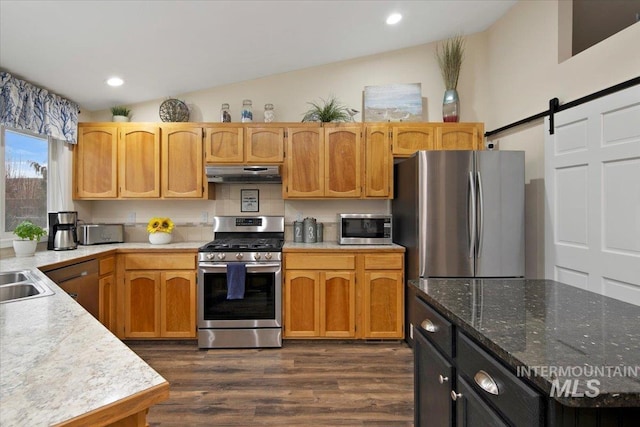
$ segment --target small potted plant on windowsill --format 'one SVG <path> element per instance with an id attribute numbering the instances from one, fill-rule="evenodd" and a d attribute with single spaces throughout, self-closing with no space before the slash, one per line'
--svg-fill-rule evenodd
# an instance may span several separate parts
<path id="1" fill-rule="evenodd" d="M 131 111 L 131 110 L 126 107 L 122 106 L 116 106 L 111 108 L 113 122 L 128 122 L 129 120 L 129 115 Z"/>
<path id="2" fill-rule="evenodd" d="M 45 230 L 39 226 L 32 223 L 31 221 L 25 220 L 16 227 L 13 232 L 20 239 L 15 239 L 13 242 L 13 246 L 16 257 L 22 257 L 33 256 L 36 250 L 37 243 L 39 242 L 40 238 L 46 234 Z"/>

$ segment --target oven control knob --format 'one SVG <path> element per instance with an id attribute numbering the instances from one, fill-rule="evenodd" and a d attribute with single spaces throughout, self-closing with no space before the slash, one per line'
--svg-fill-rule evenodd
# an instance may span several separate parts
<path id="1" fill-rule="evenodd" d="M 237 253 L 236 255 L 236 259 L 241 259 L 243 258 L 243 254 L 241 253 Z"/>
<path id="2" fill-rule="evenodd" d="M 266 253 L 265 256 L 266 259 L 269 260 L 272 258 L 272 254 L 270 253 Z"/>
<path id="3" fill-rule="evenodd" d="M 217 256 L 218 259 L 221 260 L 225 259 L 226 255 L 225 253 L 219 253 Z"/>
<path id="4" fill-rule="evenodd" d="M 254 259 L 259 260 L 261 258 L 261 254 L 259 253 L 255 253 L 254 255 Z"/>
<path id="5" fill-rule="evenodd" d="M 207 254 L 206 253 L 206 257 L 208 260 L 212 260 L 215 256 L 215 254 L 211 253 Z"/>

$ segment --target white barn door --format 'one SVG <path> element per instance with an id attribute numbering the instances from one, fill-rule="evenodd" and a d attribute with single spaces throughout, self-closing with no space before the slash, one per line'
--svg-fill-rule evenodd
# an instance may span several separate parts
<path id="1" fill-rule="evenodd" d="M 640 305 L 640 86 L 636 86 L 555 114 L 555 134 L 545 136 L 545 178 L 546 200 L 545 229 L 545 277 L 551 279 L 638 305 Z M 549 129 L 549 118 L 546 118 L 545 129 Z"/>

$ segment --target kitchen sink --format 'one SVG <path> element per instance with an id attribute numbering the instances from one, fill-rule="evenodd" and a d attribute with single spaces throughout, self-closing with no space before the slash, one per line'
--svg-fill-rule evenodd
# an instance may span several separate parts
<path id="1" fill-rule="evenodd" d="M 0 285 L 13 284 L 13 283 L 22 282 L 28 280 L 28 276 L 24 272 L 18 271 L 11 271 L 9 272 L 4 272 L 0 273 Z"/>
<path id="2" fill-rule="evenodd" d="M 55 294 L 46 284 L 29 270 L 18 271 L 0 272 L 0 303 L 10 302 L 46 296 Z"/>

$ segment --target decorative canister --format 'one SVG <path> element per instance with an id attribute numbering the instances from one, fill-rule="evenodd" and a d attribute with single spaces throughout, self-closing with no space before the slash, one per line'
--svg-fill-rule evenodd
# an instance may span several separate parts
<path id="1" fill-rule="evenodd" d="M 294 241 L 295 242 L 299 242 L 299 243 L 303 242 L 303 222 L 301 221 L 294 221 L 293 225 Z"/>
<path id="2" fill-rule="evenodd" d="M 319 223 L 319 221 L 316 225 L 316 242 L 323 242 L 323 223 Z"/>
<path id="3" fill-rule="evenodd" d="M 269 103 L 266 103 L 264 107 L 264 122 L 266 123 L 270 123 L 274 121 L 275 119 L 275 115 L 274 108 L 273 104 Z"/>
<path id="4" fill-rule="evenodd" d="M 303 243 L 316 243 L 316 222 L 315 218 L 310 218 L 308 217 L 303 220 L 303 231 L 304 229 L 303 238 Z"/>
<path id="5" fill-rule="evenodd" d="M 252 122 L 253 120 L 252 105 L 252 101 L 247 99 L 246 99 L 244 100 L 243 101 L 243 105 L 241 111 L 241 122 L 243 123 Z"/>
<path id="6" fill-rule="evenodd" d="M 221 109 L 220 116 L 221 114 L 220 121 L 224 123 L 231 122 L 231 118 L 229 104 L 227 103 L 223 103 Z"/>

